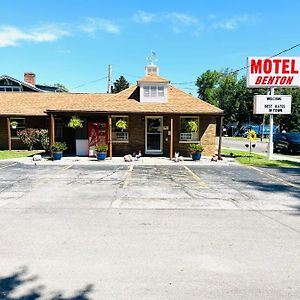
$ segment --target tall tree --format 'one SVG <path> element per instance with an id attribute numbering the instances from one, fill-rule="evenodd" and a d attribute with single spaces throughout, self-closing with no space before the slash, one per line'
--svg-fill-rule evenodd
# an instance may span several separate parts
<path id="1" fill-rule="evenodd" d="M 216 93 L 216 88 L 218 87 L 219 83 L 220 76 L 220 72 L 208 70 L 207 71 L 197 78 L 196 85 L 198 88 L 198 97 L 203 100 L 211 104 L 217 105 L 218 107 L 218 101 Z"/>
<path id="2" fill-rule="evenodd" d="M 113 84 L 112 91 L 112 93 L 118 93 L 128 88 L 129 87 L 129 83 L 125 78 L 125 77 L 121 75 Z"/>

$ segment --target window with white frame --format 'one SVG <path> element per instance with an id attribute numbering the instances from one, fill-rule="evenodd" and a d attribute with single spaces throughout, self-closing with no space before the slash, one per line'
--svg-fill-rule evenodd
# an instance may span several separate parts
<path id="1" fill-rule="evenodd" d="M 143 87 L 144 93 L 144 97 L 164 97 L 165 93 L 164 88 L 164 86 L 156 86 L 152 85 L 154 86 L 145 86 Z"/>
<path id="2" fill-rule="evenodd" d="M 114 142 L 128 142 L 129 138 L 128 129 L 128 116 L 113 116 L 112 119 L 112 138 Z"/>
<path id="3" fill-rule="evenodd" d="M 190 117 L 186 116 L 188 117 L 180 117 L 180 141 L 195 142 L 199 141 L 199 117 Z"/>
<path id="4" fill-rule="evenodd" d="M 15 126 L 11 126 L 11 137 L 14 138 L 18 138 L 17 133 L 17 131 L 25 129 L 25 118 L 10 118 L 10 124 L 11 124 L 15 122 L 17 123 L 16 128 Z"/>

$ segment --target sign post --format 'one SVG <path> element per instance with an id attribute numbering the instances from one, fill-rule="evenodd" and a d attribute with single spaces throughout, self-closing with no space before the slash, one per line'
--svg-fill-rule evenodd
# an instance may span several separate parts
<path id="1" fill-rule="evenodd" d="M 273 157 L 273 126 L 273 114 L 270 114 L 269 124 L 270 128 L 269 138 L 268 151 L 268 158 L 270 161 Z M 274 87 L 271 87 L 271 91 L 270 96 L 273 97 L 275 93 L 275 91 Z"/>
<path id="2" fill-rule="evenodd" d="M 300 87 L 300 57 L 249 57 L 248 60 L 247 87 L 252 88 L 264 88 L 269 87 L 271 90 L 269 96 L 261 95 L 254 96 L 254 114 L 270 114 L 270 128 L 268 150 L 268 159 L 272 159 L 273 153 L 273 114 L 291 114 L 291 96 L 275 96 L 275 87 Z"/>

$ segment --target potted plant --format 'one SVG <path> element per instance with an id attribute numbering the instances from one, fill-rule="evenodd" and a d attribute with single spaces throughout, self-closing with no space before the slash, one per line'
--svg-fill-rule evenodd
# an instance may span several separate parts
<path id="1" fill-rule="evenodd" d="M 52 153 L 52 156 L 54 160 L 61 160 L 63 152 L 63 151 L 67 149 L 67 146 L 65 142 L 57 142 L 52 145 L 51 145 L 50 149 Z"/>
<path id="2" fill-rule="evenodd" d="M 126 121 L 122 119 L 119 119 L 116 123 L 116 127 L 122 130 L 122 131 L 127 129 L 128 126 Z"/>
<path id="3" fill-rule="evenodd" d="M 185 128 L 186 126 L 186 130 L 189 132 L 194 133 L 198 132 L 198 122 L 193 120 L 191 120 L 187 122 Z"/>
<path id="4" fill-rule="evenodd" d="M 16 121 L 12 121 L 11 120 L 10 125 L 12 129 L 16 129 L 18 124 L 18 122 Z"/>
<path id="5" fill-rule="evenodd" d="M 189 149 L 191 153 L 193 161 L 198 160 L 200 160 L 201 156 L 201 154 L 203 150 L 204 149 L 202 145 L 198 144 L 190 144 L 189 147 Z"/>
<path id="6" fill-rule="evenodd" d="M 74 129 L 78 128 L 82 128 L 83 126 L 83 120 L 82 120 L 78 117 L 74 115 L 75 116 L 72 116 L 67 126 Z"/>
<path id="7" fill-rule="evenodd" d="M 106 144 L 97 144 L 95 147 L 96 154 L 97 160 L 105 160 L 106 156 L 106 153 L 108 149 L 108 145 Z"/>

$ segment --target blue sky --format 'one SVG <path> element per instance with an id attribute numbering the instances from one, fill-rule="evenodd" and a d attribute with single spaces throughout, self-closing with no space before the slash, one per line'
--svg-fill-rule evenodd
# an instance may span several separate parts
<path id="1" fill-rule="evenodd" d="M 107 86 L 106 76 L 108 63 L 113 65 L 113 81 L 123 73 L 131 84 L 144 75 L 145 59 L 152 49 L 157 53 L 160 74 L 175 83 L 195 81 L 200 74 L 208 69 L 220 70 L 224 68 L 237 69 L 245 65 L 247 56 L 269 56 L 300 42 L 299 31 L 299 21 L 300 1 L 234 1 L 166 0 L 140 1 L 134 0 L 130 1 L 56 0 L 15 0 L 13 7 L 9 1 L 2 1 L 0 13 L 0 74 L 7 74 L 22 80 L 24 71 L 32 71 L 36 73 L 38 83 L 63 83 L 74 92 L 106 92 Z M 177 85 L 188 92 L 196 94 L 196 87 L 192 84 Z M 285 55 L 299 56 L 300 47 Z"/>

